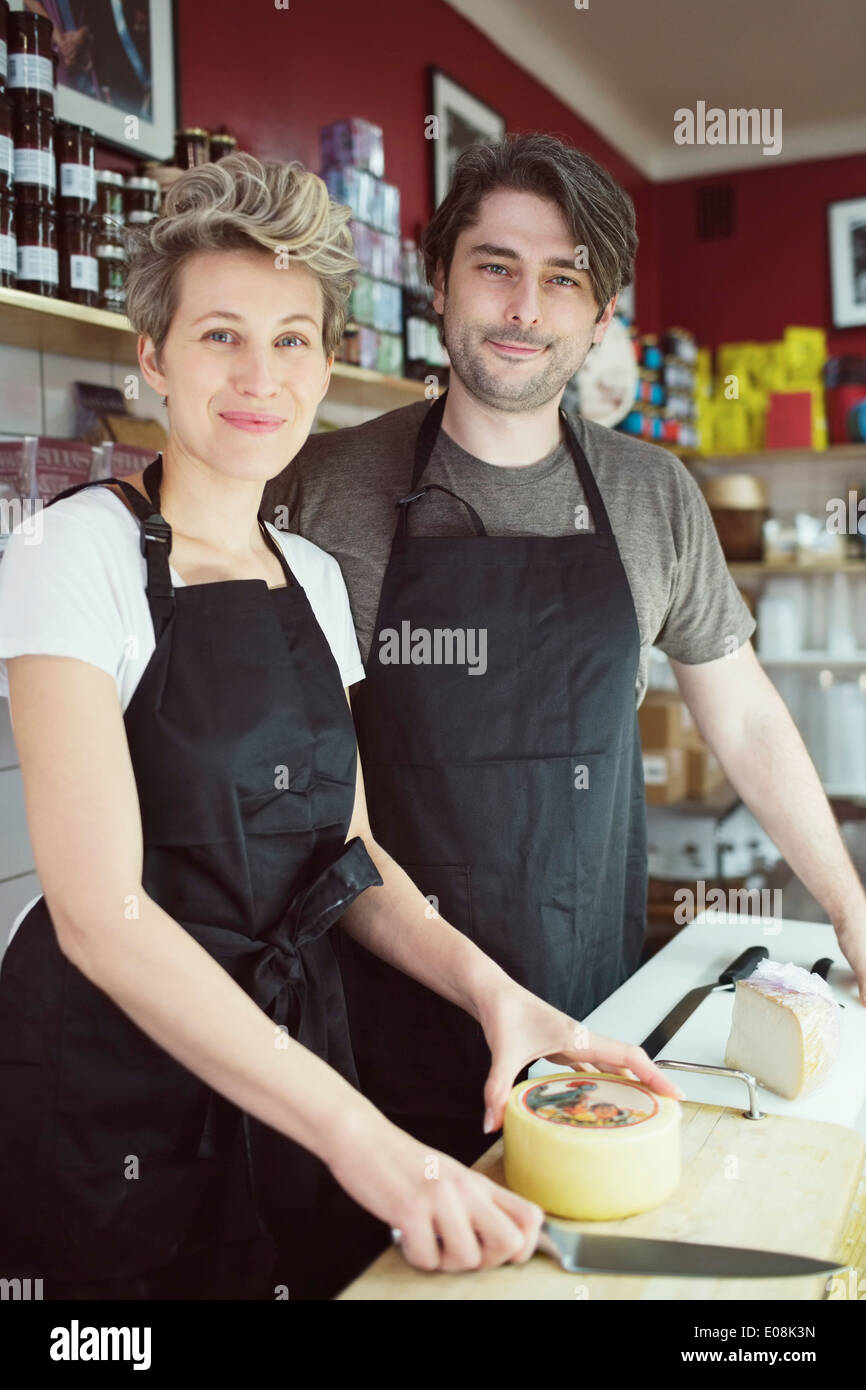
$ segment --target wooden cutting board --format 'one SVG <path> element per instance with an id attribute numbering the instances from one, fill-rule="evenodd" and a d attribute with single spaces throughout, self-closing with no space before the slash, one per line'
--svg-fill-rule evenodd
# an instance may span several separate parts
<path id="1" fill-rule="evenodd" d="M 866 1146 L 857 1132 L 839 1125 L 772 1114 L 753 1122 L 732 1108 L 683 1101 L 682 1145 L 683 1171 L 679 1187 L 668 1201 L 654 1210 L 619 1221 L 568 1223 L 585 1231 L 751 1247 L 848 1261 L 852 1250 L 851 1217 L 863 1169 Z M 524 1266 L 507 1265 L 490 1271 L 458 1274 L 423 1273 L 410 1267 L 397 1249 L 389 1249 L 339 1296 L 342 1300 L 643 1300 L 810 1300 L 844 1296 L 851 1283 L 845 1276 L 815 1276 L 791 1278 L 725 1279 L 568 1273 L 546 1255 L 536 1255 Z M 475 1169 L 504 1185 L 501 1140 L 476 1162 Z"/>

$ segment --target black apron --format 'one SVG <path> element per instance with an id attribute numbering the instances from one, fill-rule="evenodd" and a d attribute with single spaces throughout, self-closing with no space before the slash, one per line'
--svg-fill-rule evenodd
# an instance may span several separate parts
<path id="1" fill-rule="evenodd" d="M 355 797 L 356 747 L 353 725 L 335 659 L 307 599 L 259 514 L 261 532 L 282 563 L 287 586 L 270 590 L 264 580 L 231 580 L 172 588 L 168 561 L 172 530 L 159 514 L 160 455 L 143 473 L 151 506 L 132 486 L 121 484 L 139 519 L 156 647 L 123 717 L 143 820 L 143 889 L 217 960 L 274 1021 L 274 1046 L 290 1034 L 357 1086 L 341 981 L 327 929 L 365 888 L 382 881 L 360 838 L 345 842 Z M 315 1155 L 240 1111 L 165 1052 L 61 954 L 43 897 L 23 919 L 8 949 L 0 972 L 0 1233 L 3 1274 L 37 1274 L 48 1281 L 122 1280 L 169 1268 L 235 1268 L 222 1297 L 249 1297 L 250 1280 L 259 1276 L 273 1299 L 272 1277 L 286 1279 L 290 1298 L 302 1293 L 306 1261 L 316 1246 L 316 1218 L 334 1180 Z M 136 931 L 139 925 L 119 907 L 117 931 Z"/>
<path id="2" fill-rule="evenodd" d="M 464 502 L 475 536 L 448 538 L 409 534 L 409 514 L 423 528 L 423 476 L 437 438 L 445 403 L 441 396 L 421 423 L 408 495 L 402 498 L 364 680 L 352 694 L 372 832 L 429 899 L 430 932 L 436 929 L 435 911 L 464 933 L 520 984 L 580 1020 L 634 972 L 645 935 L 647 876 L 644 785 L 634 692 L 641 641 L 630 589 L 600 492 L 567 416 L 560 413 L 595 529 L 561 537 L 488 537 L 476 512 Z M 491 1060 L 480 1028 L 469 1016 L 341 936 L 338 948 L 362 1090 L 392 1118 L 428 1143 L 463 1128 L 466 1161 L 490 1143 L 482 1134 L 483 1087 Z M 466 651 L 452 635 L 462 629 Z"/>

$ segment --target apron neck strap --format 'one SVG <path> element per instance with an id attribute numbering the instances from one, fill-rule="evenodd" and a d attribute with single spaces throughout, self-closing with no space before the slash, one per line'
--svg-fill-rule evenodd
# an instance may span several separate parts
<path id="1" fill-rule="evenodd" d="M 578 477 L 591 513 L 596 535 L 608 537 L 613 542 L 613 532 L 609 517 L 594 476 L 576 434 L 573 426 L 565 411 L 560 407 L 559 414 L 571 451 Z"/>
<path id="2" fill-rule="evenodd" d="M 162 458 L 160 454 L 144 471 L 143 478 L 150 500 L 145 499 L 138 490 L 122 478 L 100 478 L 70 487 L 57 494 L 47 506 L 86 488 L 113 484 L 119 487 L 128 501 L 139 523 L 140 531 L 140 547 L 147 564 L 147 577 L 146 592 L 151 612 L 157 641 L 174 608 L 174 594 L 168 559 L 171 547 L 171 528 L 159 512 L 159 484 L 162 468 Z"/>
<path id="3" fill-rule="evenodd" d="M 443 392 L 426 413 L 416 438 L 413 473 L 409 493 L 414 493 L 428 464 L 437 440 L 443 419 L 447 392 Z"/>
<path id="4" fill-rule="evenodd" d="M 397 535 L 406 536 L 408 532 L 408 506 L 433 488 L 445 492 L 450 491 L 435 483 L 419 488 L 420 480 L 429 464 L 442 424 L 447 393 L 442 393 L 426 413 L 416 437 L 412 482 L 408 494 L 395 504 L 401 509 L 397 525 Z M 612 527 L 597 484 L 571 422 L 561 407 L 559 413 L 581 486 L 590 509 L 596 534 L 613 539 Z M 463 499 L 456 497 L 466 508 L 477 536 L 487 535 L 483 524 L 475 511 Z"/>
<path id="5" fill-rule="evenodd" d="M 136 489 L 118 479 L 124 493 L 131 501 L 140 524 L 140 547 L 147 564 L 146 592 L 153 620 L 156 642 L 174 609 L 174 592 L 168 559 L 172 544 L 171 528 L 160 512 L 160 494 L 159 487 L 162 475 L 162 457 L 161 452 L 144 470 L 142 480 L 151 502 L 150 507 Z"/>

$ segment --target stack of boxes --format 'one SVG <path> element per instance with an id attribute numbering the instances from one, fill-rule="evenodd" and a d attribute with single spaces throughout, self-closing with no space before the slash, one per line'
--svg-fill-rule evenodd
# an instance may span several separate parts
<path id="1" fill-rule="evenodd" d="M 638 392 L 634 407 L 620 426 L 623 431 L 651 441 L 686 448 L 697 448 L 697 373 L 698 349 L 693 335 L 683 328 L 670 328 L 663 334 L 661 343 L 655 334 L 638 335 L 632 330 L 632 338 L 639 369 Z"/>
<path id="2" fill-rule="evenodd" d="M 725 775 L 718 761 L 702 739 L 688 708 L 677 692 L 649 690 L 638 710 L 647 804 L 668 805 L 686 797 L 698 799 L 705 797 L 725 782 Z"/>
<path id="3" fill-rule="evenodd" d="M 399 377 L 403 372 L 403 323 L 399 188 L 384 182 L 384 150 L 382 129 L 364 120 L 354 119 L 335 122 L 320 131 L 321 174 L 333 199 L 352 208 L 353 218 L 349 224 L 360 269 L 355 277 L 344 338 L 337 355 L 342 361 Z"/>
<path id="4" fill-rule="evenodd" d="M 700 407 L 700 450 L 705 453 L 726 454 L 776 448 L 826 449 L 828 440 L 823 373 L 827 355 L 826 336 L 822 329 L 789 326 L 780 341 L 725 343 L 717 348 L 715 385 L 711 394 L 702 396 Z"/>

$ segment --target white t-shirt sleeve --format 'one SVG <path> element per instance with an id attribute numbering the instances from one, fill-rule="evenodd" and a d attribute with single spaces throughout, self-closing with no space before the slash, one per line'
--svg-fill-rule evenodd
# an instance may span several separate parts
<path id="1" fill-rule="evenodd" d="M 0 696 L 8 698 L 7 658 L 27 654 L 53 655 L 76 658 L 96 666 L 116 679 L 128 635 L 114 586 L 109 547 L 101 543 L 99 527 L 88 523 L 79 510 L 77 516 L 61 502 L 41 510 L 11 532 L 0 565 Z"/>
<path id="2" fill-rule="evenodd" d="M 304 590 L 336 661 L 344 688 L 364 679 L 365 674 L 355 632 L 347 590 L 337 560 L 319 547 L 297 534 L 277 530 L 268 523 L 269 528 L 282 545 L 290 567 Z"/>

